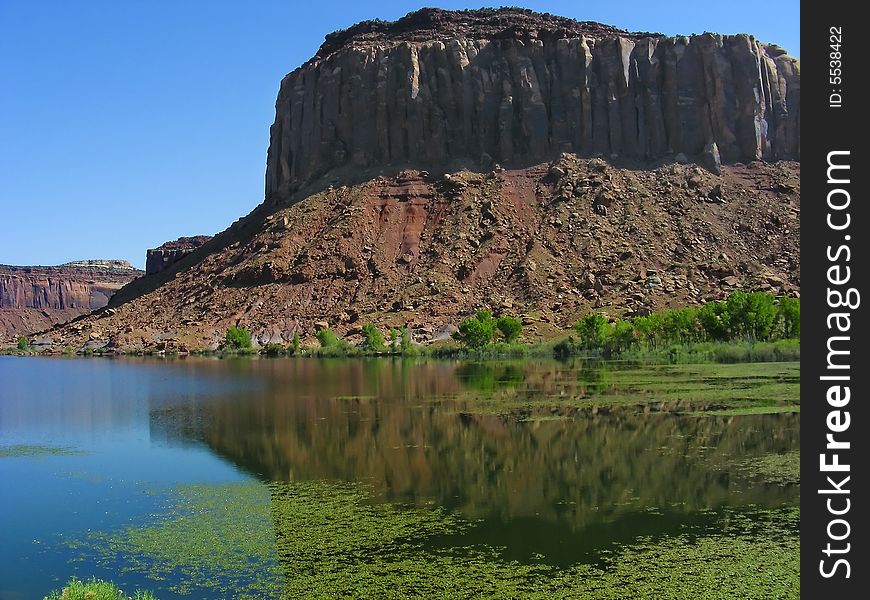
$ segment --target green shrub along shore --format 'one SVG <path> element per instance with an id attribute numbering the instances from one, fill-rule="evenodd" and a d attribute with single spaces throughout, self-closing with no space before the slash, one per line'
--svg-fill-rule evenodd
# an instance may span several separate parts
<path id="1" fill-rule="evenodd" d="M 701 306 L 666 310 L 642 316 L 610 322 L 600 314 L 593 313 L 580 320 L 575 326 L 577 337 L 571 336 L 553 346 L 556 356 L 571 356 L 581 354 L 628 358 L 667 358 L 672 362 L 683 362 L 690 358 L 713 360 L 719 362 L 787 360 L 798 360 L 800 356 L 800 298 L 778 297 L 762 292 L 747 293 L 739 291 L 733 293 L 724 301 L 708 302 Z"/>
<path id="2" fill-rule="evenodd" d="M 589 314 L 575 324 L 572 331 L 563 339 L 536 343 L 521 343 L 522 323 L 519 318 L 509 315 L 494 316 L 489 310 L 482 310 L 463 320 L 452 336 L 452 342 L 422 346 L 415 344 L 407 328 L 391 328 L 385 337 L 371 322 L 361 326 L 362 341 L 356 345 L 339 337 L 329 328 L 316 331 L 317 347 L 303 346 L 297 333 L 289 345 L 271 344 L 255 349 L 250 330 L 235 326 L 228 327 L 222 347 L 215 352 L 194 350 L 193 354 L 331 357 L 409 356 L 480 359 L 524 357 L 528 356 L 564 358 L 578 356 L 685 363 L 690 362 L 759 362 L 800 360 L 800 297 L 776 297 L 768 293 L 736 291 L 724 301 L 707 302 L 703 306 L 664 310 L 633 318 L 612 320 L 597 312 Z M 29 341 L 21 336 L 16 347 L 7 349 L 6 353 L 21 354 L 33 353 Z"/>
<path id="3" fill-rule="evenodd" d="M 532 356 L 564 358 L 578 356 L 674 362 L 762 362 L 800 360 L 800 298 L 774 296 L 764 292 L 737 292 L 733 293 L 724 301 L 709 302 L 701 306 L 665 310 L 629 319 L 608 320 L 602 313 L 591 313 L 576 323 L 571 334 L 562 340 L 531 344 L 517 341 L 522 332 L 522 322 L 514 316 L 504 315 L 496 317 L 488 310 L 482 310 L 463 320 L 452 336 L 453 343 L 424 346 L 415 346 L 407 328 L 391 329 L 387 340 L 374 325 L 369 323 L 362 326 L 362 342 L 356 346 L 327 329 L 320 329 L 316 335 L 320 347 L 302 348 L 297 334 L 289 348 L 272 343 L 258 352 L 268 355 L 339 357 L 366 356 L 421 356 L 437 358 L 467 358 L 478 359 Z M 250 331 L 229 328 L 224 352 L 252 353 Z"/>

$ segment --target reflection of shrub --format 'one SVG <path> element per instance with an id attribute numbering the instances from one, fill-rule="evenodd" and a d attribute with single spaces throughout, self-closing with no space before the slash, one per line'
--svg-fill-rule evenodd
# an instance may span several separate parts
<path id="1" fill-rule="evenodd" d="M 462 363 L 456 370 L 457 377 L 467 388 L 483 392 L 489 392 L 499 389 L 516 387 L 525 380 L 525 374 L 521 367 L 515 364 L 503 364 L 484 362 Z"/>
<path id="2" fill-rule="evenodd" d="M 250 349 L 252 346 L 252 338 L 251 333 L 249 330 L 235 326 L 228 327 L 225 337 L 225 342 L 227 347 L 237 350 L 246 349 Z"/>
<path id="3" fill-rule="evenodd" d="M 595 393 L 599 394 L 608 391 L 610 387 L 611 374 L 605 367 L 606 363 L 591 362 L 581 364 L 577 371 L 577 376 L 578 382 L 582 384 L 586 393 Z"/>

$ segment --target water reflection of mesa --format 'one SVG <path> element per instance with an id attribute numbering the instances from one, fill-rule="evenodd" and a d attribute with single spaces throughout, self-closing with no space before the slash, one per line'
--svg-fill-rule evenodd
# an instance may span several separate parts
<path id="1" fill-rule="evenodd" d="M 268 480 L 321 479 L 368 480 L 379 498 L 413 502 L 435 499 L 441 504 L 461 510 L 469 518 L 513 519 L 534 516 L 567 520 L 576 527 L 652 507 L 689 512 L 717 508 L 726 504 L 774 506 L 797 498 L 796 486 L 780 487 L 749 482 L 733 465 L 747 457 L 793 450 L 799 446 L 799 415 L 764 415 L 736 417 L 684 417 L 663 413 L 644 414 L 635 407 L 602 411 L 576 411 L 573 418 L 530 422 L 492 415 L 471 414 L 471 404 L 484 396 L 503 402 L 549 393 L 559 375 L 552 368 L 511 371 L 468 386 L 468 371 L 451 364 L 413 365 L 413 377 L 400 362 L 337 363 L 331 377 L 324 378 L 315 362 L 290 363 L 277 361 L 254 369 L 266 369 L 272 385 L 256 395 L 226 396 L 218 401 L 172 409 L 171 414 L 151 412 L 153 429 L 172 422 L 174 431 L 163 433 L 182 440 L 202 442 L 237 465 Z"/>

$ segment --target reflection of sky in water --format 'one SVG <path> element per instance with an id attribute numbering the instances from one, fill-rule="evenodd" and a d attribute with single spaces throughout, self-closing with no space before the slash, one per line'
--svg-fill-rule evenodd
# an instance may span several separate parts
<path id="1" fill-rule="evenodd" d="M 0 458 L 0 479 L 3 483 L 0 507 L 0 597 L 4 600 L 39 598 L 74 574 L 84 579 L 94 576 L 121 581 L 132 587 L 153 588 L 153 582 L 135 574 L 121 576 L 87 561 L 79 563 L 72 560 L 78 553 L 63 548 L 63 540 L 83 539 L 89 531 L 109 531 L 160 508 L 163 496 L 152 492 L 188 482 L 227 482 L 246 478 L 234 466 L 214 456 L 208 449 L 189 445 L 184 448 L 168 446 L 152 438 L 148 414 L 164 405 L 182 405 L 232 389 L 256 389 L 256 383 L 245 377 L 223 377 L 218 370 L 203 369 L 195 375 L 184 363 L 148 363 L 100 359 L 27 359 L 0 356 L 0 446 L 23 444 L 73 448 L 84 452 L 80 455 Z M 172 594 L 161 593 L 160 598 L 174 598 Z"/>
<path id="2" fill-rule="evenodd" d="M 9 444 L 25 439 L 29 443 L 62 443 L 66 445 L 88 445 L 113 438 L 123 438 L 128 445 L 145 444 L 149 441 L 149 412 L 160 407 L 181 405 L 223 392 L 257 388 L 257 381 L 235 374 L 222 374 L 218 369 L 199 369 L 195 372 L 182 362 L 150 363 L 128 362 L 124 359 L 24 359 L 13 357 L 0 357 L 0 443 Z"/>

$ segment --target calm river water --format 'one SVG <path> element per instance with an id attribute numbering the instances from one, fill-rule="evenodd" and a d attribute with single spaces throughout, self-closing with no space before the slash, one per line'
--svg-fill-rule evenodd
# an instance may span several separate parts
<path id="1" fill-rule="evenodd" d="M 798 485 L 764 473 L 762 460 L 794 456 L 799 446 L 799 413 L 698 415 L 697 410 L 729 406 L 728 397 L 766 404 L 797 401 L 796 365 L 716 367 L 651 367 L 546 361 L 475 363 L 388 360 L 244 359 L 133 360 L 0 357 L 0 599 L 40 598 L 72 577 L 113 579 L 126 591 L 149 589 L 166 598 L 358 595 L 427 595 L 432 576 L 471 569 L 497 581 L 492 586 L 514 585 L 504 573 L 606 567 L 606 557 L 624 547 L 717 534 L 724 514 L 730 521 L 798 504 Z"/>

